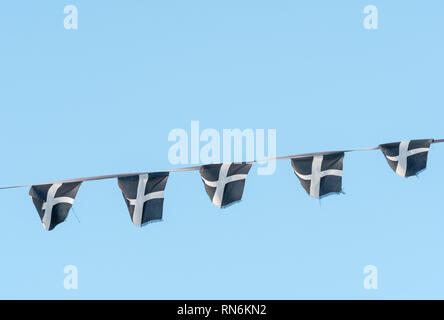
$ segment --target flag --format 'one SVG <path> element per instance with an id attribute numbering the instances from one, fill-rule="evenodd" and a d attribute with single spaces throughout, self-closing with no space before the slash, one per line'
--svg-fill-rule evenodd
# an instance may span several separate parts
<path id="1" fill-rule="evenodd" d="M 207 193 L 214 205 L 218 207 L 224 207 L 237 201 L 240 201 L 242 197 L 246 178 L 252 164 L 242 163 L 224 163 L 222 164 L 215 164 L 205 165 L 200 168 L 200 173 Z"/>
<path id="2" fill-rule="evenodd" d="M 422 140 L 414 140 L 383 144 L 379 146 L 391 168 L 401 177 L 407 177 L 416 175 L 426 168 L 429 148 L 434 139 L 426 139 Z"/>
<path id="3" fill-rule="evenodd" d="M 66 219 L 74 201 L 76 195 L 82 182 L 74 182 L 72 183 L 58 183 L 32 186 L 29 193 L 41 219 L 43 226 L 46 230 L 52 230 L 57 225 Z"/>
<path id="4" fill-rule="evenodd" d="M 127 205 L 132 222 L 137 226 L 142 226 L 152 221 L 162 219 L 163 212 L 164 192 L 169 174 L 168 172 L 156 172 L 154 173 L 150 173 L 132 176 L 122 177 L 118 177 L 118 184 L 121 190 Z"/>
<path id="5" fill-rule="evenodd" d="M 292 158 L 291 162 L 294 172 L 299 179 L 302 186 L 307 192 L 311 196 L 318 199 L 332 193 L 340 193 L 342 190 L 342 177 L 344 152 L 331 154 L 318 155 L 300 158 Z"/>

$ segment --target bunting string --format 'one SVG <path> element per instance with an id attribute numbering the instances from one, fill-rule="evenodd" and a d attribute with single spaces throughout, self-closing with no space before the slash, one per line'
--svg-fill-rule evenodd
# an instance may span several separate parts
<path id="1" fill-rule="evenodd" d="M 156 171 L 139 172 L 131 173 L 114 174 L 94 176 L 79 178 L 61 180 L 39 183 L 18 185 L 12 186 L 0 187 L 0 190 L 21 188 L 35 186 L 52 184 L 59 183 L 70 183 L 91 181 L 111 179 L 122 177 L 126 177 L 158 172 L 174 172 L 197 171 L 204 165 L 186 167 Z M 376 147 L 371 147 L 352 149 L 333 151 L 325 151 L 308 153 L 288 155 L 276 157 L 271 157 L 258 160 L 257 159 L 246 163 L 254 163 L 272 161 L 293 159 L 306 157 L 310 157 L 340 153 L 345 153 L 367 151 L 379 150 L 381 146 L 374 146 Z M 432 143 L 440 143 L 444 142 L 444 139 L 432 139 Z"/>
<path id="2" fill-rule="evenodd" d="M 398 175 L 404 178 L 417 175 L 426 168 L 428 154 L 431 144 L 444 142 L 444 139 L 424 139 L 422 140 L 413 140 L 382 144 L 375 147 L 297 154 L 268 158 L 246 162 L 228 162 L 216 164 L 209 164 L 158 171 L 103 175 L 33 184 L 1 187 L 0 190 L 31 187 L 29 193 L 43 225 L 46 230 L 52 230 L 66 219 L 80 187 L 83 182 L 116 178 L 125 201 L 133 224 L 140 227 L 149 223 L 162 220 L 163 212 L 164 193 L 170 172 L 199 171 L 207 194 L 213 204 L 217 207 L 222 208 L 234 204 L 242 199 L 246 179 L 253 163 L 290 159 L 293 170 L 301 185 L 310 196 L 317 199 L 333 194 L 342 193 L 342 183 L 343 161 L 345 153 L 364 151 L 381 150 L 392 170 Z"/>

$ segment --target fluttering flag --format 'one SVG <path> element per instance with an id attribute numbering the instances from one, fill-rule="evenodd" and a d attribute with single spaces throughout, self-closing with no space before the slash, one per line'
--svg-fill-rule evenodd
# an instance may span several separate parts
<path id="1" fill-rule="evenodd" d="M 291 163 L 295 173 L 299 179 L 302 186 L 307 192 L 311 196 L 318 199 L 324 196 L 326 196 L 332 193 L 340 193 L 342 190 L 342 177 L 344 153 L 341 152 L 332 154 L 318 155 L 308 157 L 296 158 L 291 159 Z"/>
<path id="2" fill-rule="evenodd" d="M 200 173 L 207 193 L 210 199 L 216 207 L 224 207 L 233 203 L 241 200 L 243 193 L 245 181 L 252 164 L 246 163 L 224 163 L 222 164 L 215 164 L 205 165 L 200 168 Z"/>
<path id="3" fill-rule="evenodd" d="M 169 172 L 156 172 L 132 176 L 122 177 L 118 177 L 118 184 L 121 190 L 127 205 L 132 222 L 139 227 L 153 221 L 162 219 L 163 212 L 164 192 L 169 175 Z"/>
<path id="4" fill-rule="evenodd" d="M 414 140 L 383 144 L 379 146 L 391 168 L 401 177 L 409 177 L 418 174 L 426 168 L 427 164 L 428 152 L 433 139 L 425 139 L 421 140 Z"/>
<path id="5" fill-rule="evenodd" d="M 74 182 L 72 183 L 58 183 L 32 186 L 29 193 L 41 219 L 43 226 L 46 230 L 51 230 L 66 219 L 74 201 L 76 195 L 82 182 Z"/>

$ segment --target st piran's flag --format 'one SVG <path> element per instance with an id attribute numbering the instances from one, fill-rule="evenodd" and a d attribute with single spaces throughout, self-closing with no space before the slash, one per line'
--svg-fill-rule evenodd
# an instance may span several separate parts
<path id="1" fill-rule="evenodd" d="M 247 163 L 225 163 L 221 164 L 215 164 L 205 165 L 200 168 L 200 173 L 207 193 L 210 199 L 216 207 L 224 207 L 233 203 L 241 200 L 243 193 L 245 182 L 245 180 L 252 165 Z"/>
<path id="2" fill-rule="evenodd" d="M 74 201 L 76 195 L 82 182 L 74 182 L 72 183 L 58 183 L 32 186 L 29 193 L 41 219 L 43 226 L 46 230 L 51 230 L 66 219 Z"/>
<path id="3" fill-rule="evenodd" d="M 391 168 L 401 177 L 408 177 L 416 175 L 425 169 L 427 164 L 428 152 L 433 139 L 425 139 L 421 140 L 414 140 L 383 144 L 379 146 Z"/>
<path id="4" fill-rule="evenodd" d="M 137 226 L 144 226 L 150 222 L 162 219 L 163 212 L 164 192 L 169 175 L 169 172 L 158 172 L 154 173 L 148 173 L 139 175 L 123 177 L 118 177 L 118 184 L 121 190 L 129 211 L 129 213 L 133 223 Z"/>
<path id="5" fill-rule="evenodd" d="M 318 199 L 332 193 L 340 193 L 342 190 L 342 177 L 344 152 L 331 154 L 318 155 L 307 157 L 290 159 L 294 172 L 299 179 L 302 186 L 307 192 L 311 196 Z"/>

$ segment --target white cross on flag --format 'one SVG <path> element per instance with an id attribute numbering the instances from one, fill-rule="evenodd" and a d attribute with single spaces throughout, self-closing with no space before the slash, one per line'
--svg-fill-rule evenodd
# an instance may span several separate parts
<path id="1" fill-rule="evenodd" d="M 252 165 L 245 163 L 225 163 L 221 164 L 217 164 L 205 165 L 200 168 L 200 173 L 207 193 L 213 203 L 217 207 L 224 207 L 228 205 L 241 200 L 247 175 Z"/>
<path id="2" fill-rule="evenodd" d="M 332 193 L 340 193 L 342 190 L 342 177 L 344 152 L 331 154 L 318 155 L 307 157 L 291 159 L 291 163 L 295 173 L 298 177 L 302 186 L 307 192 L 311 196 L 318 199 L 324 196 L 326 196 Z"/>
<path id="3" fill-rule="evenodd" d="M 29 193 L 41 219 L 43 226 L 46 230 L 52 230 L 57 225 L 66 219 L 74 201 L 76 195 L 82 182 L 75 182 L 73 183 L 58 183 L 32 186 Z"/>
<path id="4" fill-rule="evenodd" d="M 400 177 L 409 177 L 418 174 L 426 168 L 429 148 L 434 139 L 425 139 L 423 140 L 414 140 L 399 142 L 384 144 L 380 145 L 380 148 L 386 158 L 389 165 Z"/>
<path id="5" fill-rule="evenodd" d="M 118 183 L 128 208 L 130 216 L 134 224 L 139 227 L 153 221 L 162 219 L 163 212 L 164 192 L 169 174 L 168 172 L 157 172 L 153 173 L 150 173 L 132 176 L 122 177 L 118 177 Z"/>

